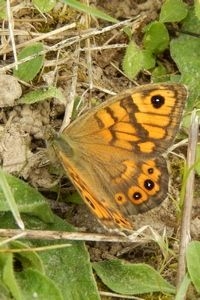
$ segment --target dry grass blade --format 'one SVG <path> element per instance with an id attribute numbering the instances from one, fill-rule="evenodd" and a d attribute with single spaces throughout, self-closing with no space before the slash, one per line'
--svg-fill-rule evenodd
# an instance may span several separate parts
<path id="1" fill-rule="evenodd" d="M 7 1 L 7 11 L 8 23 L 10 39 L 11 39 L 12 48 L 14 59 L 16 63 L 18 62 L 16 48 L 14 36 L 13 30 L 14 32 L 14 23 L 12 14 L 10 5 L 10 1 L 8 0 Z M 17 66 L 16 67 L 17 69 Z"/>
<path id="2" fill-rule="evenodd" d="M 107 297 L 112 297 L 117 299 L 118 298 L 122 299 L 122 296 L 124 300 L 126 299 L 141 300 L 146 300 L 143 298 L 138 297 L 134 296 L 124 295 L 120 295 L 113 293 L 109 292 L 105 292 L 101 291 L 103 292 L 100 291 L 100 295 Z"/>
<path id="3" fill-rule="evenodd" d="M 134 18 L 120 22 L 116 24 L 102 28 L 103 29 L 92 29 L 88 31 L 82 33 L 78 35 L 76 35 L 66 39 L 62 39 L 61 41 L 45 50 L 38 53 L 36 54 L 39 55 L 43 55 L 51 51 L 57 51 L 63 48 L 65 48 L 77 43 L 79 43 L 84 40 L 88 38 L 103 34 L 112 30 L 129 24 L 129 23 L 133 22 L 132 28 L 137 28 L 139 23 L 145 18 L 138 16 L 136 20 Z M 36 55 L 35 56 L 25 57 L 27 58 L 21 60 L 16 64 L 17 63 L 12 63 L 5 66 L 0 69 L 4 72 L 10 70 L 17 65 L 21 64 L 30 60 L 34 58 Z M 40 39 L 38 37 L 37 41 L 41 41 L 48 36 L 44 35 L 42 35 Z M 21 48 L 21 43 L 20 45 L 16 45 L 16 49 Z M 0 54 L 3 54 L 8 53 L 4 50 L 2 53 L 0 50 Z M 28 43 L 29 44 L 33 42 L 33 40 L 29 40 Z M 36 41 L 35 38 L 34 41 Z M 74 22 L 73 25 L 74 27 Z M 57 31 L 56 34 L 58 33 Z M 48 35 L 49 38 L 49 33 Z"/>
<path id="4" fill-rule="evenodd" d="M 185 255 L 187 246 L 191 238 L 190 235 L 190 226 L 192 206 L 193 201 L 194 185 L 194 177 L 195 173 L 194 168 L 195 160 L 196 152 L 195 154 L 198 137 L 198 130 L 199 124 L 195 109 L 192 114 L 191 120 L 191 124 L 188 143 L 187 162 L 187 166 L 189 174 L 187 180 L 185 195 L 183 211 L 182 217 L 181 228 L 181 233 L 179 251 L 178 271 L 177 274 L 177 287 L 179 287 L 185 275 L 186 268 L 185 263 Z"/>
<path id="5" fill-rule="evenodd" d="M 23 233 L 23 234 L 22 238 L 27 239 L 56 240 L 77 240 L 86 241 L 119 242 L 149 242 L 150 240 L 151 239 L 144 237 L 146 236 L 141 236 L 141 232 L 139 231 L 138 230 L 138 235 L 136 230 L 134 237 L 131 234 L 131 237 L 119 235 L 111 235 L 92 233 L 71 232 L 59 231 L 53 231 L 31 230 L 23 230 L 23 231 L 16 229 L 0 229 L 0 236 L 3 237 L 12 237 L 21 233 Z"/>
<path id="6" fill-rule="evenodd" d="M 79 46 L 78 44 L 74 54 L 74 59 L 75 63 L 74 63 L 72 80 L 71 89 L 69 94 L 69 98 L 66 104 L 65 111 L 65 113 L 61 128 L 60 127 L 60 131 L 61 133 L 64 129 L 64 128 L 68 126 L 71 120 L 72 113 L 73 111 L 74 103 L 76 92 L 77 83 L 78 69 L 79 56 L 80 52 L 79 50 Z"/>

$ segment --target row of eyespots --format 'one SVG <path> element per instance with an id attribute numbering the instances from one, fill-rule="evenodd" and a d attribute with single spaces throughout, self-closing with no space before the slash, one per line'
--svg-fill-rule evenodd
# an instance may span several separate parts
<path id="1" fill-rule="evenodd" d="M 151 178 L 151 177 L 154 173 L 154 168 L 151 166 L 146 169 L 146 170 L 149 175 L 149 179 L 147 175 L 142 174 L 138 181 L 139 181 L 139 186 L 131 186 L 128 190 L 127 194 L 120 192 L 115 194 L 115 199 L 119 205 L 123 205 L 124 204 L 128 201 L 127 199 L 132 200 L 130 201 L 136 205 L 138 205 L 148 200 L 149 195 L 153 195 L 158 191 L 158 187 Z"/>

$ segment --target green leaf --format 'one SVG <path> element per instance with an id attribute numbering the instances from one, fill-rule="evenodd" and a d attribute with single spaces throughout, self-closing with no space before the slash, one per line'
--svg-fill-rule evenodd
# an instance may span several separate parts
<path id="1" fill-rule="evenodd" d="M 155 54 L 161 53 L 162 52 L 169 47 L 169 36 L 168 31 L 163 23 L 155 21 L 146 26 L 145 30 L 145 34 L 143 40 L 143 44 L 145 49 Z"/>
<path id="2" fill-rule="evenodd" d="M 101 279 L 105 285 L 109 287 L 112 291 L 123 294 L 128 295 L 142 294 L 144 293 L 159 292 L 173 294 L 175 293 L 175 289 L 172 285 L 162 278 L 160 274 L 151 267 L 145 264 L 133 264 L 124 262 L 120 260 L 109 260 L 111 261 L 106 261 L 94 263 L 93 266 L 97 274 Z"/>
<path id="3" fill-rule="evenodd" d="M 200 32 L 200 20 L 195 14 L 194 8 L 190 8 L 187 16 L 182 23 L 182 30 L 188 32 L 188 34 L 193 33 L 197 36 L 198 39 Z"/>
<path id="4" fill-rule="evenodd" d="M 102 11 L 92 7 L 80 2 L 81 1 L 73 0 L 63 0 L 63 2 L 64 2 L 73 8 L 80 11 L 91 15 L 92 16 L 105 20 L 113 23 L 117 23 L 118 21 L 118 20 L 114 18 L 103 12 Z"/>
<path id="5" fill-rule="evenodd" d="M 15 253 L 15 260 L 20 261 L 21 267 L 22 268 L 31 268 L 36 270 L 40 272 L 41 273 L 45 273 L 44 271 L 44 267 L 42 261 L 40 257 L 37 253 L 36 251 L 31 250 L 30 246 L 20 241 L 13 241 L 9 243 L 9 248 L 12 249 L 18 249 L 16 250 L 23 249 L 27 249 L 27 251 L 23 251 Z"/>
<path id="6" fill-rule="evenodd" d="M 32 0 L 33 3 L 38 10 L 43 13 L 49 12 L 52 8 L 53 9 L 57 1 L 55 0 L 50 0 L 52 1 L 46 0 Z"/>
<path id="7" fill-rule="evenodd" d="M 35 91 L 32 91 L 26 94 L 18 100 L 18 103 L 23 104 L 31 104 L 39 102 L 46 100 L 50 98 L 57 98 L 61 103 L 66 104 L 66 99 L 63 94 L 61 90 L 53 86 L 49 86 L 48 88 L 39 89 Z"/>
<path id="8" fill-rule="evenodd" d="M 193 241 L 189 243 L 189 244 L 186 251 L 186 258 L 188 271 L 192 282 L 194 285 L 198 293 L 200 293 L 200 242 L 196 241 Z"/>
<path id="9" fill-rule="evenodd" d="M 8 289 L 7 288 L 1 281 L 0 283 L 0 299 L 3 300 L 13 300 L 13 297 L 12 299 Z"/>
<path id="10" fill-rule="evenodd" d="M 143 49 L 145 50 L 142 50 L 143 56 L 143 65 L 144 69 L 150 69 L 154 68 L 156 61 L 154 56 L 151 51 L 147 50 Z"/>
<path id="11" fill-rule="evenodd" d="M 0 20 L 2 20 L 6 19 L 7 16 L 6 11 L 6 1 L 4 0 L 0 0 Z"/>
<path id="12" fill-rule="evenodd" d="M 100 300 L 94 276 L 92 270 L 89 254 L 83 242 L 61 240 L 53 241 L 45 240 L 45 236 L 44 239 L 28 241 L 29 246 L 35 247 L 59 246 L 55 249 L 50 248 L 49 250 L 37 252 L 39 256 L 46 275 L 60 291 L 64 300 Z M 76 230 L 70 224 L 56 216 L 54 216 L 53 222 L 48 224 L 41 221 L 40 219 L 31 217 L 27 215 L 23 215 L 23 219 L 26 225 L 26 228 L 35 229 L 46 231 L 66 231 L 70 232 Z M 26 255 L 21 253 L 15 253 L 15 258 L 20 260 L 22 263 L 23 271 L 29 270 L 30 268 L 39 271 L 40 263 L 37 259 L 29 255 L 28 255 L 26 259 Z M 15 228 L 16 226 L 13 219 L 10 214 L 6 213 L 0 218 L 0 228 L 6 228 L 4 227 Z M 25 287 L 20 284 L 22 295 Z M 48 299 L 48 290 L 46 290 L 47 296 L 39 299 Z M 62 248 L 58 247 L 64 244 L 70 246 Z M 29 296 L 22 300 L 32 299 Z M 1 273 L 1 259 L 0 261 L 0 271 Z M 5 259 L 2 261 L 4 264 Z"/>
<path id="13" fill-rule="evenodd" d="M 70 241 L 69 243 L 71 247 L 62 248 L 49 251 L 40 252 L 39 254 L 43 262 L 45 268 L 46 274 L 48 274 L 49 278 L 54 281 L 59 288 L 62 293 L 65 300 L 86 300 L 100 300 L 96 284 L 92 270 L 89 255 L 83 242 L 78 242 Z M 49 230 L 70 231 L 72 230 L 66 222 L 55 216 L 53 224 L 43 224 L 42 227 L 43 230 Z M 49 244 L 61 244 L 67 242 L 62 240 L 60 241 L 51 242 L 37 241 L 32 241 L 35 246 L 41 246 Z"/>
<path id="14" fill-rule="evenodd" d="M 164 23 L 165 22 L 179 22 L 183 20 L 187 15 L 188 11 L 186 4 L 181 0 L 166 0 L 162 6 L 161 8 L 160 17 L 159 21 Z"/>
<path id="15" fill-rule="evenodd" d="M 123 28 L 123 32 L 128 36 L 129 40 L 130 41 L 131 41 L 133 33 L 132 28 L 130 26 L 126 26 Z"/>
<path id="16" fill-rule="evenodd" d="M 5 197 L 7 203 L 18 225 L 21 229 L 24 229 L 24 224 L 21 218 L 16 202 L 10 186 L 7 180 L 6 173 L 2 172 L 4 171 L 0 169 L 0 190 L 2 191 L 3 195 L 3 197 Z"/>
<path id="17" fill-rule="evenodd" d="M 68 194 L 67 198 L 67 202 L 69 202 L 79 204 L 83 204 L 83 201 L 79 193 L 75 191 L 75 192 Z"/>
<path id="18" fill-rule="evenodd" d="M 176 294 L 175 300 L 181 300 L 186 299 L 187 293 L 188 288 L 191 282 L 190 278 L 189 278 L 188 274 L 186 274 Z"/>
<path id="19" fill-rule="evenodd" d="M 28 46 L 21 51 L 18 55 L 18 59 L 20 62 L 20 60 L 30 56 L 34 56 L 34 58 L 30 59 L 30 60 L 19 65 L 17 70 L 15 69 L 13 74 L 21 80 L 28 82 L 34 79 L 39 72 L 43 65 L 44 59 L 44 55 L 40 55 L 37 53 L 40 53 L 43 49 L 43 44 L 41 43 L 37 43 L 29 46 Z"/>
<path id="20" fill-rule="evenodd" d="M 28 269 L 23 271 L 16 274 L 17 276 L 17 280 L 19 283 L 19 285 L 23 287 L 23 289 L 22 293 L 23 297 L 22 299 L 34 299 L 34 294 L 36 298 L 36 299 L 41 300 L 45 299 L 52 300 L 62 300 L 64 299 L 60 291 L 53 281 L 46 276 L 35 270 L 31 269 Z"/>
<path id="21" fill-rule="evenodd" d="M 154 82 L 165 82 L 170 80 L 170 78 L 165 67 L 161 64 L 160 64 L 152 71 L 151 76 L 151 80 Z"/>
<path id="22" fill-rule="evenodd" d="M 13 296 L 15 300 L 21 300 L 23 299 L 21 291 L 21 289 L 18 284 L 16 280 L 15 274 L 13 268 L 13 254 L 11 253 L 0 253 L 0 268 L 1 276 L 3 280 L 3 282 L 7 287 Z"/>
<path id="23" fill-rule="evenodd" d="M 200 94 L 200 59 L 199 61 L 200 53 L 200 39 L 189 35 L 182 34 L 177 38 L 171 41 L 170 46 L 170 50 L 171 56 L 175 62 L 181 74 L 181 82 L 188 86 L 189 92 L 189 98 L 187 102 L 188 108 L 192 108 L 194 106 L 199 106 L 198 101 Z"/>
<path id="24" fill-rule="evenodd" d="M 20 273 L 15 271 L 17 265 L 20 265 L 20 268 L 23 268 L 32 267 L 38 270 L 38 272 L 40 271 L 44 272 L 39 256 L 34 252 L 25 244 L 21 242 L 16 241 L 12 241 L 9 245 L 6 250 L 4 244 L 5 253 L 3 252 L 0 253 L 0 274 L 2 274 L 3 283 L 5 284 L 12 295 L 13 295 L 14 299 L 20 300 L 25 299 L 23 300 L 28 299 L 23 297 L 23 293 L 24 287 L 19 285 L 19 284 L 16 277 L 16 275 Z M 27 249 L 27 252 L 20 252 L 15 254 L 11 253 L 9 253 L 9 249 Z M 3 247 L 0 249 L 3 250 Z M 32 298 L 30 297 L 29 297 L 30 300 Z M 5 251 L 8 250 L 7 252 Z"/>
<path id="25" fill-rule="evenodd" d="M 28 184 L 11 175 L 7 174 L 5 174 L 8 183 L 16 203 L 18 207 L 19 212 L 24 213 L 30 214 L 30 215 L 39 217 L 42 220 L 46 222 L 51 222 L 53 217 L 53 215 L 44 197 L 36 190 L 28 185 Z M 10 211 L 10 208 L 5 198 L 2 188 L 0 186 L 0 211 L 3 212 Z"/>
<path id="26" fill-rule="evenodd" d="M 14 254 L 9 253 L 9 251 L 4 253 L 2 251 L 0 254 L 0 271 L 2 274 L 3 281 L 6 285 L 15 299 L 19 300 L 26 299 L 32 299 L 34 293 L 37 293 L 37 299 L 54 299 L 63 300 L 60 292 L 53 282 L 49 278 L 45 276 L 40 257 L 34 252 L 25 243 L 14 241 L 9 244 L 9 249 L 27 249 L 27 252 L 18 252 Z M 18 264 L 20 267 L 20 271 L 15 268 Z"/>
<path id="27" fill-rule="evenodd" d="M 134 41 L 131 41 L 127 47 L 126 50 L 125 57 L 124 55 L 122 66 L 123 70 L 127 76 L 131 79 L 135 78 L 136 75 L 142 70 L 143 66 L 143 53 L 140 49 L 135 43 Z"/>
<path id="28" fill-rule="evenodd" d="M 194 3 L 195 10 L 195 14 L 198 19 L 200 19 L 200 4 L 199 0 L 195 0 Z"/>

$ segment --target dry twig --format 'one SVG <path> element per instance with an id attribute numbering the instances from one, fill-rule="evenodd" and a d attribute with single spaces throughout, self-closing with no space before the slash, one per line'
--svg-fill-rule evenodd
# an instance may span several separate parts
<path id="1" fill-rule="evenodd" d="M 141 231 L 136 231 L 133 235 L 127 236 L 118 235 L 114 235 L 91 233 L 72 232 L 58 231 L 51 231 L 35 230 L 31 230 L 9 229 L 0 229 L 0 236 L 2 237 L 11 238 L 15 236 L 20 234 L 20 238 L 26 239 L 30 239 L 53 240 L 80 240 L 85 241 L 118 242 L 141 242 L 149 242 L 151 238 L 145 238 L 147 237 L 141 235 Z"/>

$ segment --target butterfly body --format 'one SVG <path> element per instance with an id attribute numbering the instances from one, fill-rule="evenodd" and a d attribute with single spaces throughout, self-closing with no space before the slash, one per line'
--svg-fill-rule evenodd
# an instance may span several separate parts
<path id="1" fill-rule="evenodd" d="M 169 178 L 166 161 L 163 155 L 172 143 L 178 130 L 187 94 L 185 86 L 177 84 L 151 84 L 126 91 L 114 97 L 88 112 L 77 119 L 64 129 L 61 135 L 55 138 L 54 145 L 57 153 L 68 175 L 92 212 L 107 228 L 131 230 L 134 226 L 128 216 L 146 211 L 160 204 L 167 196 Z"/>

